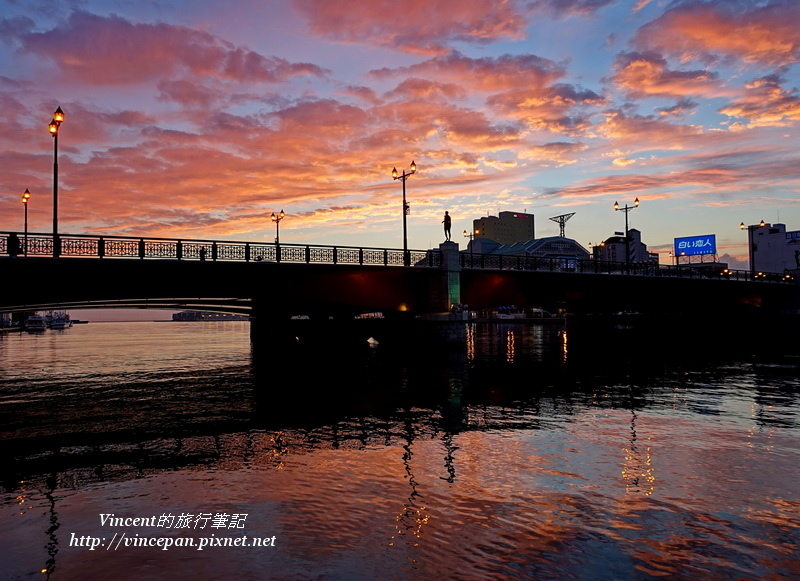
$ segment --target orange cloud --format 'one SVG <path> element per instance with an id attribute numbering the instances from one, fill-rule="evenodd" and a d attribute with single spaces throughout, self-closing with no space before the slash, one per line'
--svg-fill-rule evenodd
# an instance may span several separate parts
<path id="1" fill-rule="evenodd" d="M 631 147 L 642 150 L 655 149 L 673 150 L 685 148 L 687 140 L 702 133 L 702 128 L 688 125 L 673 124 L 658 116 L 629 115 L 624 110 L 612 110 L 605 113 L 603 121 L 596 125 L 594 129 L 598 135 L 612 141 L 616 147 Z"/>
<path id="2" fill-rule="evenodd" d="M 369 72 L 372 78 L 381 80 L 400 75 L 411 76 L 455 83 L 477 91 L 492 92 L 516 89 L 523 85 L 530 88 L 545 87 L 563 77 L 566 73 L 565 65 L 533 55 L 505 55 L 497 57 L 469 58 L 454 50 L 446 55 L 433 58 L 411 66 L 397 69 L 380 69 Z"/>
<path id="3" fill-rule="evenodd" d="M 344 0 L 292 0 L 296 10 L 308 20 L 311 34 L 329 40 L 348 43 L 369 45 L 420 54 L 433 55 L 448 53 L 450 43 L 456 41 L 482 44 L 500 40 L 521 40 L 524 36 L 526 21 L 523 15 L 522 2 L 515 0 L 501 0 L 481 2 L 466 2 L 459 0 L 407 0 L 401 4 L 387 0 L 374 0 L 359 4 L 356 11 L 352 2 Z"/>
<path id="4" fill-rule="evenodd" d="M 749 192 L 770 191 L 778 184 L 796 184 L 800 179 L 800 170 L 792 160 L 773 160 L 770 152 L 744 151 L 738 154 L 718 155 L 689 155 L 672 159 L 661 164 L 665 171 L 642 174 L 606 175 L 588 179 L 574 185 L 561 188 L 549 188 L 544 196 L 571 199 L 581 199 L 606 196 L 620 196 L 624 194 L 646 194 L 648 198 L 686 195 L 686 190 L 693 191 L 695 205 L 719 205 L 719 196 L 741 191 Z M 793 202 L 784 200 L 785 205 Z M 800 203 L 799 198 L 793 203 Z"/>
<path id="5" fill-rule="evenodd" d="M 690 0 L 678 4 L 650 23 L 639 29 L 633 41 L 635 46 L 645 49 L 649 48 L 688 58 L 699 56 L 712 59 L 718 55 L 737 58 L 744 62 L 773 66 L 786 66 L 800 61 L 800 41 L 797 32 L 800 28 L 800 4 L 794 0 L 775 0 L 757 4 L 717 0 L 712 1 Z"/>
<path id="6" fill-rule="evenodd" d="M 782 89 L 780 76 L 770 75 L 748 83 L 745 94 L 742 98 L 733 100 L 730 105 L 720 108 L 719 112 L 729 116 L 742 118 L 747 120 L 750 127 L 761 126 L 782 126 L 794 124 L 800 120 L 800 94 L 796 88 L 786 92 Z"/>
<path id="7" fill-rule="evenodd" d="M 589 128 L 589 117 L 579 111 L 585 106 L 595 106 L 607 103 L 604 98 L 589 90 L 578 90 L 568 84 L 557 84 L 550 87 L 538 89 L 534 88 L 511 91 L 489 97 L 486 102 L 493 110 L 508 117 L 523 120 L 531 129 L 557 132 L 567 135 L 576 135 L 586 132 Z"/>
<path id="8" fill-rule="evenodd" d="M 687 95 L 708 95 L 716 90 L 719 84 L 717 74 L 705 70 L 677 71 L 669 69 L 666 59 L 654 52 L 632 52 L 618 54 L 614 63 L 614 72 L 610 80 L 629 95 L 633 97 L 655 96 L 678 97 L 683 97 Z"/>

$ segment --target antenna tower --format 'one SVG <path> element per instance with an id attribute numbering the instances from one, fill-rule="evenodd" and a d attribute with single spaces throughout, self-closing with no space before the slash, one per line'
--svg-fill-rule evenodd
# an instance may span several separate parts
<path id="1" fill-rule="evenodd" d="M 549 218 L 550 220 L 558 223 L 560 228 L 560 236 L 565 238 L 565 225 L 568 220 L 573 216 L 574 216 L 575 212 L 571 213 L 565 214 Z"/>

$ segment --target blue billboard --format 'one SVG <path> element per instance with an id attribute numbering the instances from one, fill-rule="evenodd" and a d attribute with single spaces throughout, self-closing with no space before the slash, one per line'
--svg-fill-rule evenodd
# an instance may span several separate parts
<path id="1" fill-rule="evenodd" d="M 706 235 L 675 238 L 674 243 L 675 252 L 677 256 L 686 256 L 699 255 L 716 254 L 716 243 L 714 234 Z"/>

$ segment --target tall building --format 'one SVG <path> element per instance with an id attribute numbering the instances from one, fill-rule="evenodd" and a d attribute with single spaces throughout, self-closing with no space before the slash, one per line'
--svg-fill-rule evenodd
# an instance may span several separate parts
<path id="1" fill-rule="evenodd" d="M 487 239 L 502 244 L 512 244 L 520 242 L 524 242 L 535 239 L 534 226 L 534 215 L 525 213 L 503 211 L 497 216 L 489 216 L 474 220 L 472 233 L 476 239 Z"/>
<path id="2" fill-rule="evenodd" d="M 641 232 L 636 229 L 628 229 L 629 242 L 624 236 L 616 236 L 610 237 L 600 244 L 592 248 L 593 257 L 597 260 L 611 262 L 650 263 L 648 262 L 658 263 L 659 259 L 657 253 L 648 252 L 646 245 L 641 240 Z M 629 260 L 626 260 L 626 252 L 629 252 Z"/>
<path id="3" fill-rule="evenodd" d="M 762 224 L 748 226 L 748 240 L 751 271 L 756 272 L 782 273 L 787 270 L 800 270 L 800 231 L 786 231 L 786 225 L 778 223 L 772 224 L 762 222 Z"/>

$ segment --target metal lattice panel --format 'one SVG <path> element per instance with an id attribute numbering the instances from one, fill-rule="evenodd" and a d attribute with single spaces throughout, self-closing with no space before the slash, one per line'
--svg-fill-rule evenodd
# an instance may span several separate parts
<path id="1" fill-rule="evenodd" d="M 64 238 L 62 241 L 62 254 L 70 256 L 98 256 L 98 240 L 90 239 L 76 239 Z"/>
<path id="2" fill-rule="evenodd" d="M 105 242 L 105 255 L 113 257 L 135 257 L 139 256 L 139 245 L 138 241 L 126 240 L 107 240 Z"/>
<path id="3" fill-rule="evenodd" d="M 144 256 L 150 258 L 177 258 L 177 243 L 173 242 L 165 242 L 145 241 L 145 251 Z"/>

